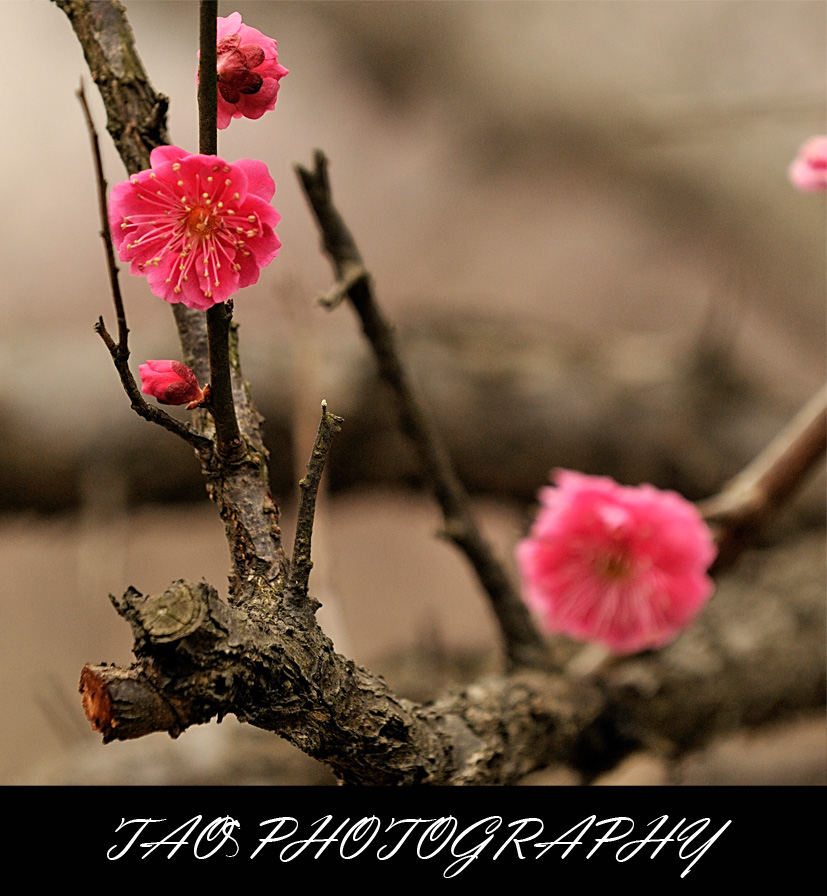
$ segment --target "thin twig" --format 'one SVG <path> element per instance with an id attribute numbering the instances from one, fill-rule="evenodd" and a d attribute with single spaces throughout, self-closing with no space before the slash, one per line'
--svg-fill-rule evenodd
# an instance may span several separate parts
<path id="1" fill-rule="evenodd" d="M 795 416 L 791 421 L 749 465 L 725 485 L 717 495 L 701 503 L 698 508 L 712 528 L 719 546 L 719 556 L 714 568 L 718 570 L 731 563 L 768 520 L 794 493 L 827 450 L 827 387 L 823 387 Z"/>
<path id="2" fill-rule="evenodd" d="M 300 481 L 301 496 L 298 513 L 291 569 L 288 588 L 295 598 L 306 599 L 310 572 L 312 567 L 311 554 L 311 542 L 317 493 L 322 474 L 334 436 L 340 431 L 343 419 L 327 411 L 327 401 L 322 401 L 322 415 L 305 475 Z"/>
<path id="3" fill-rule="evenodd" d="M 90 138 L 95 168 L 101 225 L 100 235 L 104 243 L 111 290 L 116 312 L 119 337 L 117 347 L 119 353 L 125 360 L 129 358 L 128 339 L 128 330 L 123 302 L 119 284 L 119 270 L 115 260 L 115 255 L 111 232 L 108 221 L 107 204 L 107 185 L 104 174 L 97 132 L 85 95 L 82 79 L 76 94 L 81 104 Z"/>
<path id="4" fill-rule="evenodd" d="M 402 429 L 409 438 L 430 481 L 445 521 L 445 535 L 465 553 L 488 597 L 501 631 L 507 657 L 512 666 L 547 666 L 549 661 L 545 646 L 518 594 L 471 515 L 468 496 L 457 476 L 447 453 L 403 364 L 391 326 L 384 317 L 375 299 L 371 283 L 354 240 L 332 200 L 326 157 L 317 149 L 313 172 L 297 164 L 296 170 L 322 234 L 324 249 L 331 259 L 339 284 L 335 292 L 346 294 L 361 321 L 363 330 L 376 356 L 381 376 L 392 387 L 397 403 Z"/>
<path id="5" fill-rule="evenodd" d="M 119 346 L 107 331 L 102 318 L 99 319 L 94 328 L 101 337 L 110 353 L 124 389 L 131 402 L 132 407 L 138 415 L 149 421 L 161 426 L 181 438 L 194 447 L 197 451 L 209 453 L 212 448 L 211 440 L 199 434 L 192 428 L 174 418 L 159 408 L 149 405 L 143 397 L 129 368 L 128 361 L 119 350 Z"/>

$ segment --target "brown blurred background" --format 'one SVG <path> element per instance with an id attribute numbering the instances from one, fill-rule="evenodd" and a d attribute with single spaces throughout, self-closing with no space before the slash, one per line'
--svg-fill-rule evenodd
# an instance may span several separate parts
<path id="1" fill-rule="evenodd" d="M 479 498 L 481 516 L 505 558 L 526 526 L 526 505 L 552 466 L 565 465 L 680 489 L 694 499 L 708 494 L 767 441 L 790 412 L 809 397 L 825 376 L 825 196 L 796 193 L 785 170 L 805 138 L 825 131 L 826 6 L 818 1 L 603 2 L 225 2 L 219 7 L 278 40 L 280 61 L 290 69 L 274 111 L 258 122 L 236 121 L 218 136 L 222 156 L 262 158 L 274 176 L 283 250 L 254 287 L 235 298 L 245 369 L 268 422 L 275 487 L 289 534 L 294 490 L 323 397 L 347 422 L 331 456 L 327 496 L 315 546 L 314 588 L 325 604 L 321 618 L 340 650 L 382 672 L 403 648 L 426 645 L 439 656 L 494 647 L 493 628 L 463 562 L 433 536 L 439 518 L 417 489 L 417 478 L 348 309 L 325 313 L 312 303 L 332 278 L 291 166 L 321 148 L 330 156 L 333 188 L 469 485 Z M 129 662 L 130 636 L 105 597 L 130 585 L 151 592 L 182 576 L 224 586 L 227 564 L 221 524 L 207 502 L 191 452 L 133 415 L 92 326 L 99 315 L 112 322 L 87 137 L 74 91 L 83 77 L 101 135 L 109 184 L 126 176 L 105 132 L 104 112 L 67 19 L 52 3 L 5 0 L 1 99 L 5 204 L 0 317 L 0 783 L 84 779 L 78 769 L 118 756 L 153 769 L 158 740 L 102 748 L 81 715 L 75 687 L 84 661 Z M 170 97 L 171 139 L 190 151 L 196 146 L 196 3 L 125 2 L 152 84 Z M 146 358 L 177 357 L 170 309 L 123 272 L 134 367 Z M 187 734 L 173 746 L 187 759 L 177 774 L 215 759 L 230 722 Z M 823 522 L 823 475 L 798 502 L 809 526 Z"/>

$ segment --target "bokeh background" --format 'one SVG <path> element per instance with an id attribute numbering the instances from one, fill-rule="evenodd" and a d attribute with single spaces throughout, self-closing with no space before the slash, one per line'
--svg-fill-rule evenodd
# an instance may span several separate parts
<path id="1" fill-rule="evenodd" d="M 325 603 L 321 618 L 340 650 L 379 671 L 398 672 L 400 651 L 414 648 L 430 662 L 495 646 L 493 627 L 463 562 L 434 537 L 439 519 L 423 495 L 347 308 L 328 313 L 313 305 L 332 277 L 292 168 L 321 147 L 330 158 L 335 200 L 347 219 L 471 488 L 485 526 L 506 559 L 526 526 L 526 504 L 551 467 L 562 464 L 680 489 L 695 499 L 709 493 L 770 438 L 782 420 L 817 388 L 825 373 L 825 196 L 798 194 L 785 171 L 804 139 L 825 131 L 826 6 L 815 0 L 722 0 L 671 2 L 271 2 L 220 5 L 279 41 L 280 61 L 290 69 L 274 111 L 258 122 L 238 120 L 218 136 L 222 156 L 262 158 L 276 181 L 282 253 L 235 305 L 246 372 L 269 423 L 274 480 L 289 535 L 294 489 L 323 398 L 348 421 L 335 449 L 316 544 L 315 590 Z M 47 0 L 5 0 L 0 62 L 4 217 L 0 315 L 0 783 L 85 781 L 111 761 L 110 780 L 125 780 L 127 765 L 143 780 L 176 780 L 219 764 L 233 722 L 188 733 L 173 745 L 163 737 L 103 749 L 82 718 L 76 688 L 83 662 L 130 662 L 129 633 L 105 597 L 129 586 L 156 592 L 179 576 L 225 586 L 228 556 L 220 522 L 205 498 L 191 453 L 132 414 L 93 323 L 113 318 L 100 237 L 89 143 L 75 91 L 83 78 L 98 126 L 110 185 L 126 175 L 106 133 L 103 110 L 67 18 Z M 133 1 L 124 3 L 154 87 L 170 97 L 169 129 L 174 143 L 196 150 L 197 3 Z M 171 311 L 126 271 L 122 275 L 134 362 L 177 355 Z M 822 725 L 783 730 L 795 750 L 824 749 Z M 823 517 L 823 475 L 798 502 L 812 526 Z M 269 762 L 270 739 L 259 741 L 263 767 Z"/>

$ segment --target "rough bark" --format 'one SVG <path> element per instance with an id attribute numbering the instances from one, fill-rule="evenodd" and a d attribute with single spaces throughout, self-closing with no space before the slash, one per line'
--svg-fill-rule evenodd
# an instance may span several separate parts
<path id="1" fill-rule="evenodd" d="M 81 687 L 87 715 L 107 741 L 137 737 L 163 729 L 175 736 L 188 727 L 230 713 L 260 728 L 275 731 L 312 756 L 331 765 L 344 782 L 368 784 L 424 784 L 509 783 L 552 758 L 571 760 L 581 731 L 593 720 L 601 704 L 591 686 L 554 676 L 533 674 L 494 679 L 427 706 L 394 696 L 382 680 L 337 654 L 308 609 L 290 606 L 274 591 L 260 585 L 256 600 L 236 609 L 222 602 L 210 586 L 180 580 L 160 595 L 144 596 L 132 588 L 113 603 L 134 630 L 136 664 L 127 671 L 113 666 L 85 666 Z"/>
<path id="2" fill-rule="evenodd" d="M 133 628 L 137 663 L 127 670 L 112 666 L 86 666 L 82 683 L 88 718 L 107 741 L 141 736 L 162 729 L 175 736 L 187 727 L 230 713 L 258 727 L 279 733 L 310 755 L 331 765 L 344 782 L 367 784 L 512 784 L 533 770 L 553 763 L 570 765 L 589 775 L 609 767 L 642 746 L 674 757 L 724 732 L 774 721 L 825 703 L 824 645 L 825 641 L 823 532 L 746 556 L 739 570 L 724 577 L 706 613 L 677 642 L 658 652 L 601 664 L 579 677 L 575 660 L 564 675 L 530 672 L 486 678 L 424 705 L 395 696 L 381 680 L 336 654 L 327 638 L 299 607 L 285 612 L 276 595 L 260 588 L 260 600 L 241 609 L 226 606 L 208 585 L 176 582 L 162 595 L 144 596 L 131 588 L 114 603 Z"/>

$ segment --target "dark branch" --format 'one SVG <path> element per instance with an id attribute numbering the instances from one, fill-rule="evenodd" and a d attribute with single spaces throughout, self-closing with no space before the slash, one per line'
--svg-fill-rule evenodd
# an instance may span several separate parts
<path id="1" fill-rule="evenodd" d="M 331 260 L 339 283 L 336 292 L 347 296 L 361 321 L 363 330 L 375 354 L 381 375 L 392 389 L 397 402 L 402 429 L 411 441 L 433 489 L 445 520 L 445 535 L 465 553 L 488 597 L 501 631 L 507 657 L 512 666 L 547 666 L 549 661 L 544 642 L 535 628 L 526 608 L 472 517 L 467 493 L 457 477 L 446 451 L 402 362 L 393 331 L 376 302 L 370 280 L 355 242 L 332 200 L 326 157 L 317 150 L 313 172 L 297 164 L 296 170 L 322 234 L 324 248 Z"/>
<path id="2" fill-rule="evenodd" d="M 229 357 L 231 396 L 219 397 L 216 408 L 231 402 L 238 428 L 244 434 L 245 453 L 239 460 L 227 465 L 213 452 L 199 454 L 209 493 L 220 509 L 234 566 L 230 579 L 230 600 L 241 602 L 254 592 L 258 581 L 283 587 L 286 565 L 278 522 L 279 511 L 269 491 L 266 450 L 263 444 L 262 423 L 242 376 L 233 324 L 228 321 L 229 347 L 223 339 L 222 357 Z M 108 126 L 129 174 L 149 168 L 151 149 L 169 142 L 165 125 L 167 101 L 153 90 L 134 46 L 134 37 L 121 4 L 115 0 L 98 0 L 95 4 L 78 0 L 55 0 L 71 21 L 107 110 Z M 207 330 L 204 313 L 176 304 L 173 308 L 185 363 L 202 383 L 214 378 L 210 374 Z M 194 412 L 195 435 L 172 418 L 146 404 L 127 369 L 118 370 L 137 412 L 188 439 L 195 438 L 196 447 L 206 444 L 212 429 L 207 412 Z M 98 331 L 108 346 L 115 344 L 100 321 Z M 232 435 L 223 442 L 231 447 L 234 443 Z M 223 420 L 221 410 L 215 412 Z"/>
<path id="3" fill-rule="evenodd" d="M 301 495 L 288 588 L 295 599 L 303 600 L 307 597 L 309 575 L 312 567 L 311 554 L 311 542 L 317 492 L 325 463 L 334 437 L 341 427 L 344 419 L 328 412 L 326 401 L 322 401 L 322 415 L 305 475 L 300 482 Z"/>
<path id="4" fill-rule="evenodd" d="M 584 680 L 528 671 L 482 680 L 424 706 L 395 696 L 381 680 L 335 653 L 331 642 L 312 621 L 312 606 L 283 603 L 264 586 L 245 608 L 228 607 L 210 586 L 177 581 L 161 594 L 144 596 L 131 588 L 113 603 L 132 628 L 137 663 L 127 669 L 110 666 L 85 667 L 81 686 L 87 715 L 106 740 L 125 739 L 163 730 L 175 736 L 189 726 L 229 714 L 265 730 L 274 731 L 310 755 L 331 765 L 345 782 L 368 784 L 511 784 L 530 771 L 553 763 L 566 763 L 587 772 L 597 763 L 607 769 L 641 744 L 677 753 L 744 725 L 759 725 L 824 704 L 824 557 L 822 537 L 813 535 L 743 558 L 749 566 L 749 578 L 723 576 L 714 601 L 690 629 L 668 647 L 611 664 Z"/>
<path id="5" fill-rule="evenodd" d="M 210 374 L 210 382 L 212 390 L 210 409 L 215 423 L 218 452 L 224 462 L 233 463 L 243 459 L 245 452 L 245 446 L 239 430 L 233 397 L 229 350 L 230 317 L 224 302 L 212 306 L 206 313 Z"/>
<path id="6" fill-rule="evenodd" d="M 85 666 L 80 687 L 87 716 L 106 741 L 134 738 L 160 730 L 175 736 L 188 727 L 230 713 L 255 726 L 278 732 L 312 756 L 327 761 L 347 783 L 378 784 L 511 783 L 536 766 L 557 757 L 570 760 L 583 728 L 592 723 L 603 703 L 592 685 L 542 674 L 493 679 L 430 707 L 393 696 L 383 681 L 338 655 L 317 626 L 263 626 L 255 614 L 226 605 L 209 585 L 177 581 L 161 594 L 144 596 L 132 588 L 113 603 L 132 628 L 138 662 L 129 669 L 106 666 Z"/>
<path id="7" fill-rule="evenodd" d="M 209 155 L 217 155 L 217 11 L 218 5 L 217 0 L 201 0 L 199 7 L 199 43 L 200 53 L 198 95 L 199 137 L 199 153 Z"/>

